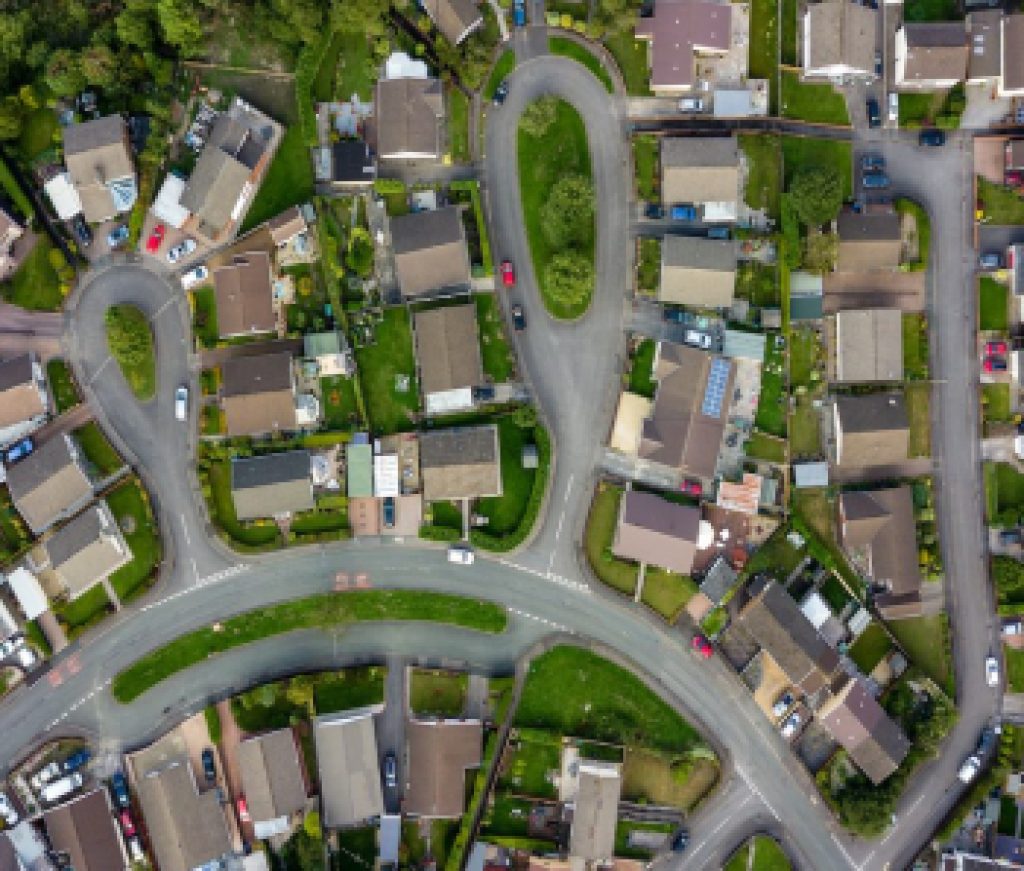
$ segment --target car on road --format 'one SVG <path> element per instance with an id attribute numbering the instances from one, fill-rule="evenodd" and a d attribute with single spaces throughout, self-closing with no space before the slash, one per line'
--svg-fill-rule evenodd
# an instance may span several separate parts
<path id="1" fill-rule="evenodd" d="M 394 497 L 384 497 L 382 506 L 383 526 L 388 529 L 394 528 L 395 524 L 395 501 Z"/>
<path id="2" fill-rule="evenodd" d="M 988 373 L 1007 371 L 1007 363 L 1004 358 L 996 356 L 987 356 L 983 361 L 983 370 Z"/>
<path id="3" fill-rule="evenodd" d="M 697 209 L 691 204 L 676 204 L 671 207 L 670 212 L 670 217 L 673 220 L 688 221 L 695 221 L 697 217 Z"/>
<path id="4" fill-rule="evenodd" d="M 472 549 L 465 545 L 452 545 L 447 552 L 447 558 L 449 562 L 464 565 L 472 565 L 475 561 L 475 555 Z"/>
<path id="5" fill-rule="evenodd" d="M 880 170 L 885 168 L 885 159 L 882 155 L 876 154 L 864 154 L 861 159 L 861 168 L 865 171 Z"/>
<path id="6" fill-rule="evenodd" d="M 862 179 L 862 184 L 865 189 L 884 189 L 889 187 L 890 183 L 889 177 L 884 172 L 868 172 L 863 174 Z"/>
<path id="7" fill-rule="evenodd" d="M 75 216 L 72 220 L 71 225 L 74 235 L 81 247 L 86 248 L 91 244 L 93 237 L 92 231 L 82 215 Z"/>
<path id="8" fill-rule="evenodd" d="M 783 692 L 775 702 L 772 708 L 772 713 L 774 717 L 779 718 L 783 716 L 792 706 L 795 700 L 792 692 L 787 690 Z"/>
<path id="9" fill-rule="evenodd" d="M 972 782 L 980 770 L 981 762 L 980 758 L 976 755 L 972 754 L 962 764 L 957 775 L 959 780 L 966 785 Z"/>
<path id="10" fill-rule="evenodd" d="M 656 203 L 650 203 L 646 205 L 644 213 L 646 218 L 658 220 L 664 218 L 664 208 Z"/>
<path id="11" fill-rule="evenodd" d="M 203 265 L 198 265 L 181 276 L 181 283 L 184 290 L 188 290 L 197 285 L 207 280 L 209 276 L 209 271 L 207 266 Z"/>
<path id="12" fill-rule="evenodd" d="M 201 752 L 201 761 L 204 774 L 208 783 L 214 783 L 217 777 L 217 773 L 213 749 L 208 747 Z"/>
<path id="13" fill-rule="evenodd" d="M 944 131 L 936 129 L 929 129 L 920 131 L 918 138 L 919 145 L 924 146 L 937 147 L 944 146 L 946 139 Z"/>
<path id="14" fill-rule="evenodd" d="M 684 494 L 699 498 L 702 494 L 702 486 L 700 482 L 696 481 L 684 480 L 681 485 L 680 489 Z"/>
<path id="15" fill-rule="evenodd" d="M 881 51 L 876 51 L 875 56 L 875 76 L 881 76 L 883 72 L 883 59 Z"/>
<path id="16" fill-rule="evenodd" d="M 179 386 L 175 392 L 175 418 L 180 421 L 186 421 L 188 414 L 188 388 L 184 386 Z"/>
<path id="17" fill-rule="evenodd" d="M 384 758 L 384 773 L 385 783 L 388 788 L 393 788 L 397 786 L 397 766 L 396 757 L 393 752 L 388 752 Z"/>
<path id="18" fill-rule="evenodd" d="M 702 98 L 696 97 L 684 97 L 679 102 L 679 111 L 686 113 L 698 113 L 704 111 L 704 102 Z"/>
<path id="19" fill-rule="evenodd" d="M 149 253 L 156 253 L 158 250 L 166 234 L 166 226 L 162 223 L 158 223 L 153 229 L 146 242 L 146 251 Z"/>
<path id="20" fill-rule="evenodd" d="M 802 721 L 799 712 L 794 712 L 783 722 L 780 729 L 780 733 L 784 739 L 789 739 L 793 737 L 800 726 Z"/>
<path id="21" fill-rule="evenodd" d="M 671 849 L 673 852 L 680 853 L 685 850 L 689 842 L 689 832 L 685 829 L 681 829 L 673 838 L 671 844 Z"/>
<path id="22" fill-rule="evenodd" d="M 130 805 L 130 797 L 128 789 L 127 781 L 123 773 L 119 772 L 115 772 L 110 779 L 110 787 L 116 806 L 120 808 L 128 808 Z"/>
<path id="23" fill-rule="evenodd" d="M 1000 674 L 998 661 L 995 656 L 989 655 L 985 660 L 985 670 L 986 682 L 988 686 L 993 688 L 998 686 L 1000 681 Z"/>
<path id="24" fill-rule="evenodd" d="M 496 88 L 492 98 L 494 105 L 499 106 L 503 104 L 507 98 L 509 91 L 509 86 L 507 80 L 503 80 Z"/>
<path id="25" fill-rule="evenodd" d="M 898 123 L 899 117 L 899 95 L 895 92 L 890 92 L 888 95 L 888 120 L 892 123 Z"/>
<path id="26" fill-rule="evenodd" d="M 19 816 L 8 796 L 4 793 L 0 793 L 0 817 L 2 817 L 7 827 L 11 827 L 17 824 L 19 820 Z"/>
<path id="27" fill-rule="evenodd" d="M 515 274 L 513 265 L 511 261 L 505 258 L 502 262 L 500 267 L 502 282 L 505 287 L 510 288 L 515 285 Z"/>
<path id="28" fill-rule="evenodd" d="M 251 815 L 248 809 L 246 800 L 244 796 L 239 796 L 236 803 L 238 815 L 240 822 L 247 822 L 251 821 Z"/>
<path id="29" fill-rule="evenodd" d="M 127 225 L 123 224 L 117 227 L 108 234 L 107 239 L 108 248 L 116 248 L 127 240 L 129 236 L 129 229 Z"/>
<path id="30" fill-rule="evenodd" d="M 62 764 L 63 773 L 69 773 L 77 770 L 85 766 L 91 758 L 91 752 L 86 748 L 81 748 L 69 756 Z"/>
<path id="31" fill-rule="evenodd" d="M 985 355 L 1005 355 L 1007 352 L 1007 344 L 1005 341 L 997 340 L 995 341 L 990 341 L 985 343 Z"/>
<path id="32" fill-rule="evenodd" d="M 125 809 L 120 812 L 119 816 L 119 820 L 125 837 L 129 838 L 135 835 L 136 829 L 133 819 L 129 810 Z"/>
<path id="33" fill-rule="evenodd" d="M 197 247 L 196 241 L 192 237 L 187 237 L 176 245 L 169 249 L 166 256 L 168 261 L 173 264 L 189 254 L 193 253 Z"/>
<path id="34" fill-rule="evenodd" d="M 692 649 L 704 659 L 710 659 L 713 654 L 713 649 L 707 638 L 700 634 L 698 634 L 693 637 L 691 644 Z"/>
<path id="35" fill-rule="evenodd" d="M 873 98 L 866 99 L 866 111 L 868 122 L 870 128 L 878 128 L 881 124 L 881 119 L 879 105 L 877 100 Z"/>
<path id="36" fill-rule="evenodd" d="M 34 445 L 33 441 L 29 436 L 19 441 L 5 452 L 4 459 L 6 464 L 9 465 L 31 454 L 34 449 Z"/>
<path id="37" fill-rule="evenodd" d="M 526 26 L 527 21 L 526 17 L 525 0 L 514 0 L 513 11 L 513 24 L 517 27 L 522 27 Z"/>
<path id="38" fill-rule="evenodd" d="M 519 304 L 514 304 L 511 311 L 514 329 L 517 331 L 522 331 L 526 329 L 526 319 L 523 307 Z"/>

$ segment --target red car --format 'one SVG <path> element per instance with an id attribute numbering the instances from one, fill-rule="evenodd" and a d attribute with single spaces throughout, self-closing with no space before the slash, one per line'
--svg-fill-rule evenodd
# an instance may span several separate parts
<path id="1" fill-rule="evenodd" d="M 125 836 L 129 838 L 135 835 L 135 826 L 129 811 L 127 810 L 122 810 L 119 815 L 119 819 Z"/>
<path id="2" fill-rule="evenodd" d="M 164 238 L 166 231 L 166 227 L 162 222 L 155 226 L 146 243 L 146 250 L 150 253 L 156 253 L 158 250 Z"/>
<path id="3" fill-rule="evenodd" d="M 1007 344 L 1003 341 L 991 341 L 986 343 L 985 350 L 986 355 L 1003 355 L 1007 353 Z"/>
<path id="4" fill-rule="evenodd" d="M 1006 371 L 1007 367 L 1006 360 L 1000 357 L 990 357 L 985 358 L 983 362 L 983 367 L 984 371 L 989 373 L 994 372 L 1001 372 Z"/>
<path id="5" fill-rule="evenodd" d="M 237 808 L 239 820 L 242 822 L 248 822 L 251 820 L 251 816 L 248 810 L 246 800 L 244 796 L 237 798 Z"/>
<path id="6" fill-rule="evenodd" d="M 713 648 L 707 639 L 702 635 L 699 634 L 694 636 L 692 643 L 692 647 L 703 659 L 711 659 L 713 652 Z"/>
<path id="7" fill-rule="evenodd" d="M 513 287 L 515 283 L 515 275 L 513 266 L 510 260 L 505 259 L 501 264 L 501 274 L 503 285 L 506 287 Z"/>
<path id="8" fill-rule="evenodd" d="M 684 480 L 681 486 L 681 491 L 686 494 L 691 496 L 698 497 L 702 496 L 702 486 L 699 482 L 693 481 L 686 481 Z"/>

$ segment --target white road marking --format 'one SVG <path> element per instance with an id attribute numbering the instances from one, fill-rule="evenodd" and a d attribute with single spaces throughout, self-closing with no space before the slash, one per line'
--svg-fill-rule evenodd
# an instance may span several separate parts
<path id="1" fill-rule="evenodd" d="M 205 577 L 197 579 L 194 585 L 171 594 L 157 601 L 144 606 L 139 610 L 143 612 L 152 610 L 206 586 L 220 582 L 249 570 L 252 565 L 239 563 Z"/>
<path id="2" fill-rule="evenodd" d="M 857 866 L 850 855 L 844 847 L 841 841 L 835 833 L 832 833 L 831 838 L 832 840 L 845 858 L 847 862 L 852 868 L 858 869 L 862 866 Z"/>
<path id="3" fill-rule="evenodd" d="M 560 631 L 575 634 L 575 631 L 564 625 L 530 613 L 519 609 L 510 607 L 509 611 L 514 614 L 540 623 Z"/>
<path id="4" fill-rule="evenodd" d="M 175 302 L 176 298 L 172 296 L 166 300 L 164 304 L 157 310 L 150 320 L 153 321 L 162 314 L 165 309 L 166 309 Z"/>
<path id="5" fill-rule="evenodd" d="M 692 860 L 700 850 L 724 828 L 731 820 L 735 816 L 735 812 L 739 810 L 750 798 L 749 792 L 739 803 L 734 806 L 733 812 L 727 815 L 712 831 L 712 832 L 690 851 L 688 858 Z"/>
<path id="6" fill-rule="evenodd" d="M 181 520 L 183 533 L 187 547 L 191 547 L 190 537 L 187 526 L 186 518 L 183 512 L 181 515 Z"/>
<path id="7" fill-rule="evenodd" d="M 736 769 L 749 790 L 761 801 L 777 821 L 781 821 L 780 816 L 773 807 L 750 777 L 749 777 L 744 769 L 737 765 Z"/>
<path id="8" fill-rule="evenodd" d="M 103 362 L 97 369 L 90 378 L 88 383 L 91 386 L 93 382 L 97 379 L 102 372 L 105 367 L 112 361 L 112 357 L 108 355 Z"/>
<path id="9" fill-rule="evenodd" d="M 194 557 L 190 559 L 194 580 L 198 585 L 198 573 L 197 564 Z"/>
<path id="10" fill-rule="evenodd" d="M 530 574 L 580 593 L 590 594 L 592 592 L 588 584 L 572 580 L 560 575 L 553 573 L 549 568 L 546 572 L 521 565 L 506 559 L 498 558 L 497 562 L 507 567 Z"/>
<path id="11" fill-rule="evenodd" d="M 573 485 L 574 479 L 574 474 L 572 474 L 569 479 L 567 483 L 565 494 L 563 500 L 563 504 L 567 502 L 571 493 Z"/>

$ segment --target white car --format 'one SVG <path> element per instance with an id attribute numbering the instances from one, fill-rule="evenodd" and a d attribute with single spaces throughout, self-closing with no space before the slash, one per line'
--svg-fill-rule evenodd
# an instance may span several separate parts
<path id="1" fill-rule="evenodd" d="M 12 827 L 17 824 L 19 820 L 19 816 L 5 793 L 0 793 L 0 815 L 8 827 Z"/>
<path id="2" fill-rule="evenodd" d="M 28 669 L 37 663 L 37 656 L 31 648 L 23 646 L 17 649 L 16 654 L 18 664 L 24 669 Z"/>
<path id="3" fill-rule="evenodd" d="M 892 123 L 897 123 L 899 119 L 899 94 L 895 92 L 890 92 L 888 96 L 888 120 Z"/>
<path id="4" fill-rule="evenodd" d="M 194 252 L 197 247 L 196 241 L 190 237 L 186 237 L 183 241 L 169 249 L 166 256 L 170 263 L 175 263 L 183 257 Z"/>
<path id="5" fill-rule="evenodd" d="M 704 103 L 701 98 L 693 97 L 687 97 L 681 99 L 679 102 L 679 110 L 682 112 L 693 112 L 691 113 L 702 112 L 704 109 Z"/>
<path id="6" fill-rule="evenodd" d="M 780 731 L 783 738 L 788 740 L 795 734 L 801 723 L 801 718 L 799 713 L 793 713 L 783 723 Z"/>
<path id="7" fill-rule="evenodd" d="M 61 768 L 59 764 L 55 762 L 51 762 L 39 771 L 31 778 L 30 783 L 33 789 L 37 791 L 54 779 L 59 776 L 61 772 Z"/>
<path id="8" fill-rule="evenodd" d="M 175 418 L 180 421 L 186 421 L 188 414 L 188 387 L 181 386 L 175 390 Z"/>
<path id="9" fill-rule="evenodd" d="M 181 276 L 181 283 L 184 290 L 188 290 L 200 284 L 208 279 L 209 275 L 209 269 L 204 265 L 198 265 Z"/>
<path id="10" fill-rule="evenodd" d="M 999 666 L 997 659 L 990 655 L 985 659 L 985 668 L 986 682 L 989 687 L 997 687 L 1000 681 Z"/>
<path id="11" fill-rule="evenodd" d="M 10 638 L 0 642 L 0 660 L 7 658 L 13 654 L 17 646 L 14 640 Z"/>
<path id="12" fill-rule="evenodd" d="M 958 778 L 962 783 L 967 784 L 971 782 L 975 777 L 980 769 L 981 761 L 977 755 L 972 755 L 965 760 L 958 772 Z"/>
<path id="13" fill-rule="evenodd" d="M 449 562 L 464 565 L 472 565 L 475 560 L 475 555 L 470 547 L 462 545 L 453 545 L 448 549 L 447 558 Z"/>

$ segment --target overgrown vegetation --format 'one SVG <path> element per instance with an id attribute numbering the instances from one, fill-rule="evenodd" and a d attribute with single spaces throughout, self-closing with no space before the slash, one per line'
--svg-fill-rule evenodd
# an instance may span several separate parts
<path id="1" fill-rule="evenodd" d="M 106 335 L 111 354 L 118 363 L 125 378 L 134 395 L 141 401 L 152 399 L 156 390 L 155 358 L 152 331 L 145 315 L 140 309 L 132 305 L 115 305 L 108 309 L 105 316 Z"/>

